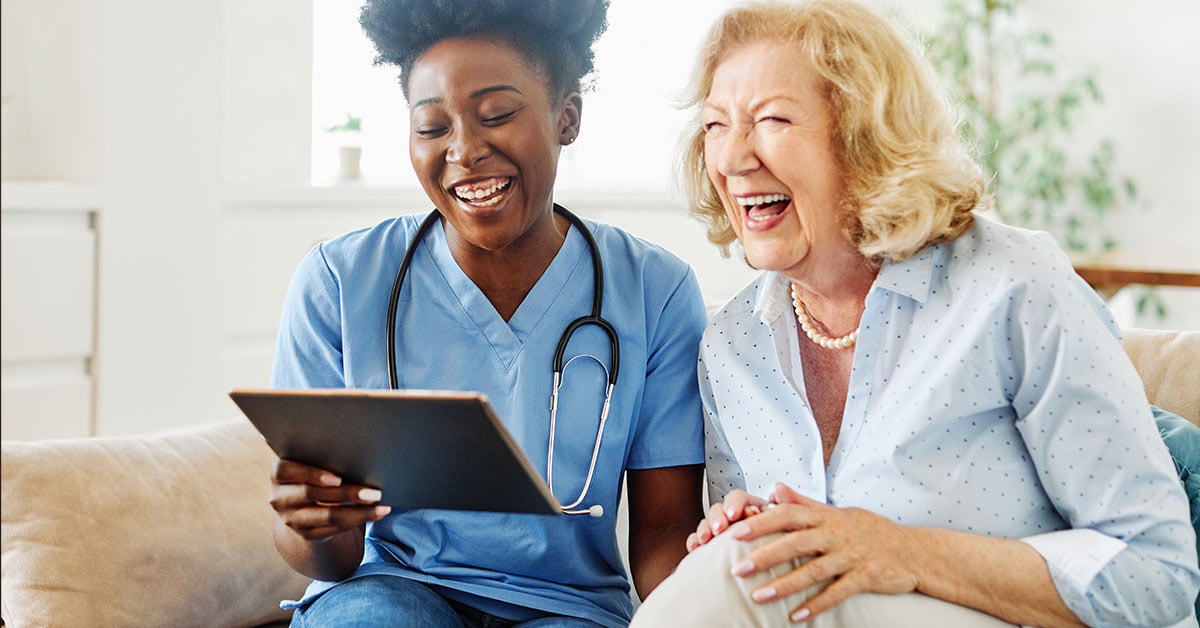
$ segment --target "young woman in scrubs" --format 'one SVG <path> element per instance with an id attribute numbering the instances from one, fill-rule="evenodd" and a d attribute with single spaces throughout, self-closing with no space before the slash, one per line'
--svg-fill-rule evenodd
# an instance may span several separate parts
<path id="1" fill-rule="evenodd" d="M 414 253 L 394 312 L 398 388 L 472 390 L 486 393 L 522 449 L 547 477 L 553 354 L 566 326 L 593 308 L 593 256 L 582 232 L 555 208 L 553 190 L 560 151 L 580 134 L 582 81 L 592 70 L 592 44 L 606 26 L 607 0 L 480 2 L 476 1 L 370 0 L 360 20 L 378 50 L 378 62 L 397 65 L 410 112 L 409 150 L 413 167 L 439 218 L 417 242 L 416 232 L 429 211 L 397 217 L 319 244 L 301 262 L 288 292 L 281 321 L 272 381 L 277 388 L 388 388 L 387 323 L 393 280 L 408 248 Z M 667 576 L 686 552 L 685 540 L 701 515 L 702 424 L 695 365 L 705 316 L 698 284 L 686 264 L 660 248 L 608 225 L 585 220 L 603 264 L 603 313 L 619 338 L 620 370 L 581 514 L 550 516 L 439 510 L 394 510 L 378 505 L 379 491 L 349 484 L 330 472 L 283 459 L 272 472 L 276 546 L 290 566 L 315 580 L 300 601 L 290 602 L 294 626 L 510 626 L 626 626 L 632 614 L 629 579 L 622 564 L 615 528 L 623 477 L 627 478 L 631 579 L 643 598 Z M 609 337 L 598 326 L 586 325 L 572 335 L 565 356 L 595 356 L 573 361 L 564 371 L 555 431 L 552 487 L 563 504 L 576 500 L 586 483 L 612 361 Z"/>

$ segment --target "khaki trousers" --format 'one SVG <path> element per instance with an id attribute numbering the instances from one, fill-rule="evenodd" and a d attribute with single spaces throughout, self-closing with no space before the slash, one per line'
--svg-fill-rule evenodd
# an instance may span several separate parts
<path id="1" fill-rule="evenodd" d="M 722 534 L 686 557 L 672 575 L 659 586 L 637 610 L 630 628 L 749 628 L 794 626 L 789 617 L 794 609 L 824 588 L 824 582 L 792 596 L 759 605 L 750 598 L 750 592 L 792 569 L 803 561 L 796 561 L 747 578 L 734 577 L 731 572 L 732 565 L 759 545 L 774 539 L 779 535 L 766 536 L 749 543 L 734 540 L 727 534 Z M 896 595 L 859 594 L 833 609 L 802 625 L 817 628 L 933 628 L 942 627 L 965 628 L 1010 628 L 1014 625 L 984 613 L 917 593 Z"/>

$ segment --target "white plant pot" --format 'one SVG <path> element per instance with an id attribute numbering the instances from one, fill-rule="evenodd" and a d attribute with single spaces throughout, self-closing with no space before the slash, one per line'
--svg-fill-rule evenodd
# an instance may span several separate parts
<path id="1" fill-rule="evenodd" d="M 361 177 L 361 160 L 362 146 L 343 145 L 339 147 L 340 175 L 344 179 Z"/>

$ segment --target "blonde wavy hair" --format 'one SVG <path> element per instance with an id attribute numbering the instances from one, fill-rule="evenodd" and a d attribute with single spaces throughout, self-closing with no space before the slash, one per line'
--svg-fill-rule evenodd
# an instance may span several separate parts
<path id="1" fill-rule="evenodd" d="M 715 69 L 733 49 L 760 40 L 788 42 L 802 50 L 823 80 L 825 92 L 833 112 L 832 142 L 847 187 L 844 209 L 849 215 L 847 235 L 862 254 L 872 261 L 900 261 L 937 242 L 953 239 L 967 231 L 974 223 L 973 209 L 990 205 L 982 175 L 958 139 L 954 121 L 932 68 L 905 36 L 872 10 L 848 0 L 811 0 L 800 3 L 767 0 L 749 3 L 731 10 L 718 20 L 706 39 L 683 105 L 696 113 L 692 131 L 684 137 L 678 170 L 693 214 L 706 224 L 709 238 L 726 257 L 736 236 L 705 167 L 703 130 L 698 114 L 710 90 Z"/>

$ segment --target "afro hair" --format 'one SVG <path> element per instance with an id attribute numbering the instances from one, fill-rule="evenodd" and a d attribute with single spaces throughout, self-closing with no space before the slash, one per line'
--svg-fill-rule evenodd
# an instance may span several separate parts
<path id="1" fill-rule="evenodd" d="M 532 62 L 544 70 L 551 94 L 563 97 L 572 92 L 582 92 L 588 85 L 585 80 L 594 69 L 593 43 L 606 29 L 609 0 L 367 0 L 361 11 L 360 24 L 376 48 L 376 65 L 395 65 L 399 67 L 401 85 L 407 95 L 409 73 L 417 59 L 431 46 L 442 39 L 461 36 L 485 36 L 499 38 L 517 47 Z"/>

